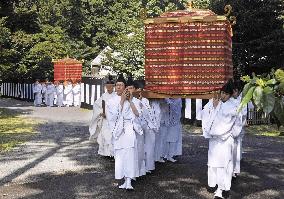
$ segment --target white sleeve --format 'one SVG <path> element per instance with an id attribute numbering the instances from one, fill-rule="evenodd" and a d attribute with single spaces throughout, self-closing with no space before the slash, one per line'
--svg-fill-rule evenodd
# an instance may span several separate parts
<path id="1" fill-rule="evenodd" d="M 203 135 L 205 138 L 209 138 L 213 137 L 209 135 L 210 128 L 212 124 L 210 123 L 213 121 L 210 121 L 211 115 L 209 114 L 213 114 L 213 109 L 214 109 L 213 105 L 213 101 L 211 99 L 204 107 L 201 113 L 202 125 Z"/>

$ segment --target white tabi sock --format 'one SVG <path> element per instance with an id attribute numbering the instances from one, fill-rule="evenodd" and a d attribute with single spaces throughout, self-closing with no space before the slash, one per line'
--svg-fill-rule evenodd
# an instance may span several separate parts
<path id="1" fill-rule="evenodd" d="M 217 197 L 215 196 L 222 198 L 223 198 L 222 194 L 222 190 L 218 188 L 215 193 L 214 197 Z"/>
<path id="2" fill-rule="evenodd" d="M 126 189 L 134 189 L 131 184 L 131 178 L 126 178 Z"/>
<path id="3" fill-rule="evenodd" d="M 118 187 L 121 189 L 125 189 L 127 185 L 127 178 L 125 178 L 125 182 L 121 185 Z"/>

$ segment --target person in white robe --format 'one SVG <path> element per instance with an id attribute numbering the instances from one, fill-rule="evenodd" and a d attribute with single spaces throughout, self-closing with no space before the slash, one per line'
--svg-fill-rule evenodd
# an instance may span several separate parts
<path id="1" fill-rule="evenodd" d="M 64 89 L 63 93 L 64 91 L 64 100 L 65 104 L 64 105 L 68 107 L 73 105 L 73 97 L 72 88 L 73 88 L 71 80 L 67 80 L 67 85 L 65 85 Z"/>
<path id="2" fill-rule="evenodd" d="M 137 153 L 137 145 L 136 132 L 142 135 L 143 131 L 140 125 L 137 125 L 136 121 L 139 117 L 139 113 L 132 100 L 133 98 L 129 91 L 125 87 L 126 83 L 122 75 L 120 74 L 115 85 L 116 95 L 107 101 L 106 108 L 109 112 L 109 116 L 110 124 L 114 124 L 112 132 L 113 133 L 114 143 L 115 170 L 115 179 L 124 179 L 125 180 L 123 184 L 118 187 L 124 189 L 133 189 L 131 182 L 131 180 L 139 176 L 138 160 Z"/>
<path id="3" fill-rule="evenodd" d="M 42 82 L 41 84 L 42 88 L 41 92 L 42 96 L 42 101 L 44 105 L 46 105 L 47 97 L 47 91 L 46 93 L 47 89 L 46 86 L 46 82 Z"/>
<path id="4" fill-rule="evenodd" d="M 234 134 L 232 130 L 238 114 L 237 111 L 237 107 L 233 101 L 231 97 L 233 93 L 233 89 L 232 82 L 230 81 L 224 85 L 221 90 L 221 97 L 209 101 L 204 107 L 202 114 L 202 124 L 203 136 L 209 140 L 208 159 L 208 184 L 209 188 L 214 189 L 217 185 L 218 187 L 215 193 L 215 198 L 223 198 L 224 192 L 230 190 L 231 186 L 231 182 L 233 170 L 232 157 L 233 146 L 234 142 L 233 135 Z"/>
<path id="5" fill-rule="evenodd" d="M 157 99 L 153 99 L 155 100 L 151 100 L 151 106 L 153 109 L 153 115 L 154 119 L 156 122 L 157 126 L 157 130 L 155 133 L 154 153 L 154 160 L 160 162 L 165 162 L 162 157 L 162 142 L 160 126 L 161 126 L 161 120 L 162 116 L 160 104 L 161 102 L 161 100 Z"/>
<path id="6" fill-rule="evenodd" d="M 107 156 L 111 157 L 114 156 L 113 141 L 111 125 L 109 123 L 109 111 L 105 109 L 109 108 L 111 107 L 106 107 L 108 100 L 115 96 L 114 87 L 114 83 L 110 77 L 109 78 L 105 85 L 106 91 L 101 97 L 94 102 L 93 107 L 93 114 L 91 122 L 89 128 L 90 136 L 89 140 L 96 140 L 99 145 L 98 154 L 103 156 Z"/>
<path id="7" fill-rule="evenodd" d="M 32 89 L 33 87 L 34 101 L 34 106 L 41 106 L 42 101 L 42 97 L 41 92 L 42 88 L 41 84 L 40 84 L 38 79 L 36 79 L 35 84 L 34 82 Z"/>
<path id="8" fill-rule="evenodd" d="M 155 146 L 155 161 L 162 163 L 166 162 L 162 159 L 166 156 L 166 149 L 165 145 L 167 132 L 168 132 L 167 128 L 168 124 L 169 106 L 164 99 L 160 99 L 162 100 L 159 100 L 160 114 L 160 125 L 159 132 L 156 133 Z"/>
<path id="9" fill-rule="evenodd" d="M 54 96 L 55 88 L 54 84 L 52 82 L 48 82 L 46 88 L 46 95 L 47 93 L 46 101 L 46 105 L 50 107 L 51 107 L 55 104 L 53 104 L 54 100 Z"/>
<path id="10" fill-rule="evenodd" d="M 59 81 L 59 83 L 56 87 L 56 93 L 57 97 L 56 104 L 58 107 L 62 107 L 63 105 L 63 89 L 64 91 L 63 81 Z"/>
<path id="11" fill-rule="evenodd" d="M 240 163 L 242 156 L 242 142 L 244 135 L 245 132 L 244 127 L 246 123 L 247 113 L 247 107 L 244 107 L 239 113 L 236 121 L 234 127 L 235 132 L 234 137 L 233 159 L 233 178 L 236 178 L 239 173 L 240 175 Z M 234 84 L 234 90 L 233 95 L 234 101 L 236 104 L 236 106 L 239 106 L 241 102 L 242 98 L 242 85 L 240 81 L 235 81 Z"/>
<path id="12" fill-rule="evenodd" d="M 57 85 L 58 87 L 59 83 L 58 81 L 54 81 L 54 99 L 53 103 L 56 107 L 57 105 L 57 94 L 56 89 L 57 91 Z"/>
<path id="13" fill-rule="evenodd" d="M 74 106 L 80 106 L 81 102 L 81 87 L 80 82 L 76 82 L 73 86 L 72 90 L 73 96 L 73 102 Z"/>
<path id="14" fill-rule="evenodd" d="M 169 111 L 166 118 L 167 119 L 166 124 L 166 129 L 167 131 L 164 144 L 165 144 L 165 149 L 164 158 L 172 162 L 176 162 L 176 161 L 173 157 L 178 155 L 182 155 L 182 133 L 181 120 L 180 122 L 181 116 L 182 101 L 179 97 L 178 99 L 165 99 L 166 102 L 169 107 L 168 109 Z"/>
<path id="15" fill-rule="evenodd" d="M 157 105 L 155 100 L 150 101 L 146 98 L 142 97 L 141 92 L 143 90 L 143 86 L 141 83 L 137 82 L 135 86 L 136 88 L 136 92 L 140 92 L 139 97 L 140 101 L 140 105 L 142 109 L 141 121 L 141 125 L 143 130 L 144 136 L 144 142 L 145 160 L 145 164 L 146 172 L 152 173 L 150 172 L 154 170 L 155 170 L 155 135 L 159 130 L 160 124 L 160 120 L 156 118 L 155 110 L 159 112 L 159 109 L 155 106 Z M 158 106 L 159 108 L 159 104 L 158 102 Z"/>
<path id="16" fill-rule="evenodd" d="M 145 150 L 145 144 L 143 131 L 136 131 L 137 149 L 138 154 L 138 158 L 139 176 L 141 176 L 146 175 Z M 142 105 L 141 101 L 137 98 L 133 96 L 132 98 L 132 102 L 133 102 L 139 114 L 138 116 L 133 113 L 132 117 L 136 119 L 134 121 L 136 124 L 136 126 L 140 125 L 141 130 L 142 128 L 141 124 L 142 114 Z M 129 76 L 126 85 L 127 83 L 127 85 L 126 89 L 130 92 L 131 96 L 136 90 L 137 84 L 133 81 L 132 76 Z"/>

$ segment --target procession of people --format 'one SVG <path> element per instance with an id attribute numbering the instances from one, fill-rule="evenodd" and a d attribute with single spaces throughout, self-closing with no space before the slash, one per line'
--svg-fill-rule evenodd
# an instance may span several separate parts
<path id="1" fill-rule="evenodd" d="M 36 80 L 33 85 L 34 102 L 34 106 L 40 107 L 41 106 L 54 107 L 54 106 L 58 107 L 62 107 L 67 106 L 65 107 L 74 106 L 80 106 L 81 101 L 80 96 L 81 98 L 81 88 L 80 81 L 73 81 L 69 80 L 63 81 L 56 81 L 52 82 L 47 79 L 41 83 L 39 79 L 36 79 Z"/>
<path id="2" fill-rule="evenodd" d="M 53 1 L 10 1 L 0 3 L 0 152 L 0 180 L 0 198 L 172 198 L 215 199 L 242 198 L 251 199 L 284 198 L 284 156 L 283 143 L 284 129 L 284 0 L 225 1 L 201 0 L 167 1 L 73 1 L 69 0 Z"/>
<path id="3" fill-rule="evenodd" d="M 181 115 L 181 99 L 169 99 L 153 100 L 144 98 L 140 95 L 135 97 L 132 94 L 142 92 L 143 86 L 140 82 L 134 81 L 130 75 L 126 81 L 122 75 L 119 75 L 115 83 L 110 78 L 106 83 L 106 93 L 94 103 L 93 116 L 90 126 L 90 140 L 96 140 L 99 145 L 98 155 L 114 157 L 115 161 L 115 179 L 124 179 L 124 183 L 118 187 L 124 189 L 133 189 L 131 182 L 139 177 L 152 172 L 155 168 L 155 162 L 166 162 L 164 161 L 177 162 L 174 158 L 178 155 L 182 155 L 182 131 L 180 119 Z"/>
<path id="4" fill-rule="evenodd" d="M 154 172 L 156 162 L 163 163 L 167 161 L 173 163 L 177 161 L 176 157 L 182 155 L 182 129 L 181 120 L 182 102 L 181 98 L 149 99 L 143 97 L 141 93 L 144 86 L 141 82 L 132 80 L 134 79 L 130 75 L 126 81 L 121 73 L 115 81 L 110 75 L 105 83 L 105 93 L 98 99 L 94 102 L 92 119 L 89 127 L 90 137 L 89 139 L 98 143 L 98 149 L 97 153 L 102 156 L 115 159 L 115 179 L 124 179 L 124 183 L 119 186 L 120 189 L 125 189 L 130 190 L 134 189 L 131 182 L 148 173 Z M 244 126 L 246 122 L 247 113 L 247 109 L 238 110 L 241 102 L 242 94 L 242 83 L 239 81 L 234 81 L 230 79 L 221 89 L 204 107 L 201 114 L 203 136 L 209 141 L 207 169 L 208 179 L 208 191 L 214 193 L 214 198 L 225 198 L 231 188 L 231 181 L 237 177 L 240 173 L 240 161 L 242 157 L 242 141 L 244 134 Z M 34 106 L 41 106 L 76 106 L 80 106 L 80 86 L 79 82 L 73 83 L 70 80 L 65 82 L 61 81 L 52 83 L 47 80 L 41 83 L 37 79 L 33 85 L 34 101 Z"/>
<path id="5" fill-rule="evenodd" d="M 126 81 L 121 73 L 115 82 L 111 78 L 105 83 L 106 91 L 93 105 L 93 115 L 89 129 L 90 133 L 90 140 L 97 141 L 99 146 L 97 154 L 115 159 L 115 179 L 124 179 L 124 183 L 118 186 L 122 189 L 130 190 L 134 189 L 131 183 L 134 180 L 155 170 L 155 162 L 163 163 L 168 161 L 173 163 L 177 161 L 176 157 L 182 155 L 182 129 L 181 120 L 182 100 L 169 98 L 165 99 L 149 99 L 142 97 L 141 92 L 144 86 L 138 81 L 134 81 L 130 75 Z M 230 189 L 232 179 L 237 177 L 240 172 L 240 163 L 242 151 L 242 139 L 244 135 L 244 126 L 246 122 L 246 109 L 237 111 L 241 101 L 242 89 L 241 82 L 229 80 L 222 88 L 219 93 L 204 106 L 202 113 L 202 124 L 203 136 L 209 140 L 208 159 L 208 191 L 215 193 L 214 198 L 224 198 Z"/>
<path id="6" fill-rule="evenodd" d="M 208 157 L 208 192 L 215 192 L 214 198 L 222 198 L 227 197 L 231 188 L 231 181 L 237 177 L 240 173 L 240 163 L 242 151 L 242 140 L 244 133 L 244 126 L 246 122 L 246 117 L 247 113 L 246 108 L 239 111 L 238 109 L 241 102 L 242 91 L 241 82 L 229 80 L 221 89 L 220 94 L 212 99 L 204 106 L 202 114 L 202 128 L 204 137 L 209 140 Z"/>

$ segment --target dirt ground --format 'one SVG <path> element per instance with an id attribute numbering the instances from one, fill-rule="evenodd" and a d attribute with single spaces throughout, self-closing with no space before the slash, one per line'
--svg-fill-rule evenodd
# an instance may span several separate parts
<path id="1" fill-rule="evenodd" d="M 75 198 L 152 198 L 178 198 L 209 199 L 213 198 L 213 194 L 207 192 L 206 188 L 207 182 L 207 157 L 208 141 L 201 136 L 200 128 L 186 126 L 183 136 L 183 155 L 177 158 L 179 162 L 173 163 L 168 162 L 156 164 L 156 170 L 151 174 L 140 178 L 133 183 L 135 190 L 131 191 L 121 190 L 116 187 L 121 182 L 114 179 L 114 160 L 97 156 L 97 144 L 88 142 L 88 125 L 91 118 L 92 112 L 87 110 L 71 107 L 61 108 L 33 107 L 31 103 L 8 99 L 0 99 L 0 106 L 18 111 L 21 115 L 43 121 L 36 129 L 37 133 L 31 140 L 9 152 L 0 154 L 0 198 L 7 199 L 21 198 L 26 199 L 53 198 L 51 199 L 64 198 L 68 199 Z M 241 163 L 241 175 L 232 184 L 230 198 L 235 199 L 284 199 L 284 137 L 269 137 L 247 134 L 243 141 L 244 150 L 243 159 Z"/>

